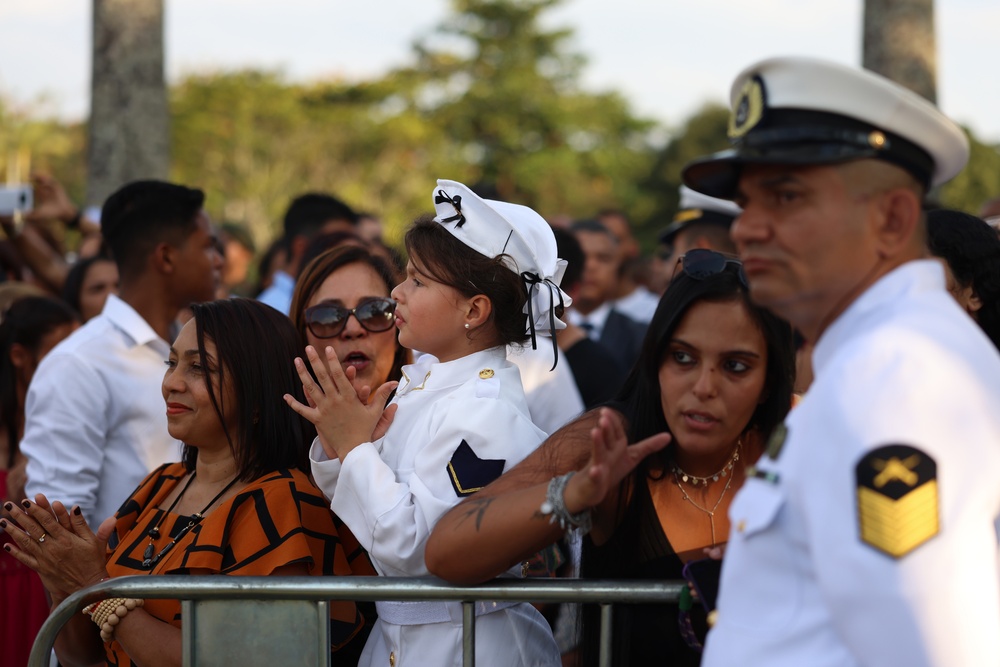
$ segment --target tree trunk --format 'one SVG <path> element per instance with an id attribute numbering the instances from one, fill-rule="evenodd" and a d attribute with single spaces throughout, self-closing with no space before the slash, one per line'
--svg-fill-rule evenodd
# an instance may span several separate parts
<path id="1" fill-rule="evenodd" d="M 880 74 L 906 87 L 936 103 L 936 52 L 934 22 L 934 0 L 864 0 L 863 67 Z"/>
<path id="2" fill-rule="evenodd" d="M 163 20 L 164 0 L 93 0 L 93 46 L 91 111 L 89 129 L 87 203 L 99 206 L 108 195 L 128 181 L 145 178 L 166 178 L 169 167 L 169 117 L 164 69 Z"/>

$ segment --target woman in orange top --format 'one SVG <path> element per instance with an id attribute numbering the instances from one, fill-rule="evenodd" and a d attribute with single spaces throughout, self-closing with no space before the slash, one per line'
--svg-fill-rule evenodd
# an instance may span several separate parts
<path id="1" fill-rule="evenodd" d="M 285 406 L 281 395 L 302 390 L 291 363 L 300 345 L 295 329 L 285 317 L 269 307 L 245 298 L 193 305 L 194 318 L 184 326 L 171 349 L 162 386 L 170 434 L 185 443 L 181 462 L 162 466 L 149 475 L 115 515 L 92 534 L 77 506 L 70 510 L 41 496 L 20 508 L 10 502 L 6 507 L 20 527 L 3 522 L 17 545 L 7 547 L 16 558 L 38 572 L 56 605 L 76 591 L 110 577 L 140 574 L 351 575 L 349 555 L 361 552 L 353 538 L 341 531 L 324 498 L 305 473 L 309 429 L 303 420 Z M 113 665 L 178 663 L 181 653 L 180 608 L 179 600 L 113 601 L 86 608 L 90 617 L 76 614 L 57 639 L 56 650 L 62 664 L 90 663 L 104 659 Z M 353 602 L 331 603 L 331 637 L 334 650 L 348 645 L 364 623 Z M 359 574 L 371 574 L 370 566 L 361 558 Z M 352 651 L 334 655 L 336 665 Z"/>

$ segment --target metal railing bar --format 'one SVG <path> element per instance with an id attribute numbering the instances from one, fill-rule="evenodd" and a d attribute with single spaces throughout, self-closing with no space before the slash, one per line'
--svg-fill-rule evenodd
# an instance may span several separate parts
<path id="1" fill-rule="evenodd" d="M 432 600 L 463 601 L 526 601 L 546 603 L 578 602 L 623 603 L 635 604 L 676 602 L 684 583 L 680 581 L 633 581 L 568 579 L 496 580 L 477 586 L 456 586 L 431 578 L 363 577 L 306 577 L 302 576 L 256 577 L 213 575 L 184 577 L 174 576 L 139 576 L 113 578 L 77 592 L 62 602 L 50 615 L 38 633 L 29 660 L 30 667 L 45 667 L 56 636 L 66 622 L 87 604 L 110 597 L 195 600 L 223 599 L 285 600 L 423 601 Z"/>
<path id="2" fill-rule="evenodd" d="M 602 603 L 600 606 L 601 610 L 600 617 L 600 630 L 599 663 L 599 667 L 611 667 L 612 663 L 613 613 L 613 608 L 611 604 Z"/>
<path id="3" fill-rule="evenodd" d="M 475 635 L 476 631 L 475 618 L 475 603 L 467 600 L 462 602 L 463 620 L 463 667 L 475 667 Z"/>

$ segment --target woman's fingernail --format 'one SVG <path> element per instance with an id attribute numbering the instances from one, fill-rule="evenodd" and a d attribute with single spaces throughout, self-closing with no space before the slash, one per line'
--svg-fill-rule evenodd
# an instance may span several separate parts
<path id="1" fill-rule="evenodd" d="M 78 516 L 82 514 L 81 507 L 77 506 L 73 508 L 73 513 Z"/>
<path id="2" fill-rule="evenodd" d="M 0 520 L 0 527 L 5 528 L 7 527 L 7 521 L 5 520 Z"/>
<path id="3" fill-rule="evenodd" d="M 26 500 L 21 501 L 21 505 L 26 509 L 30 509 L 31 505 L 30 501 Z"/>
<path id="4" fill-rule="evenodd" d="M 5 544 L 3 548 L 7 553 L 11 553 L 11 547 L 9 544 Z"/>
<path id="5" fill-rule="evenodd" d="M 4 507 L 7 511 L 11 511 L 14 507 L 13 503 L 9 502 L 5 503 Z"/>

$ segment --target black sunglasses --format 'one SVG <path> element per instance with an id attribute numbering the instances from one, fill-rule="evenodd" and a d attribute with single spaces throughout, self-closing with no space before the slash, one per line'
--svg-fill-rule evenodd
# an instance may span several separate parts
<path id="1" fill-rule="evenodd" d="M 326 339 L 338 336 L 345 328 L 349 317 L 353 314 L 363 328 L 370 332 L 383 332 L 394 326 L 394 317 L 396 302 L 390 298 L 369 298 L 352 309 L 332 304 L 321 304 L 308 308 L 304 312 L 305 323 L 311 333 L 318 338 Z"/>
<path id="2" fill-rule="evenodd" d="M 697 248 L 687 251 L 678 261 L 679 267 L 685 275 L 697 280 L 702 280 L 727 271 L 731 267 L 735 267 L 734 271 L 744 287 L 748 287 L 748 281 L 741 261 L 712 250 Z M 675 277 L 677 272 L 675 268 Z"/>

